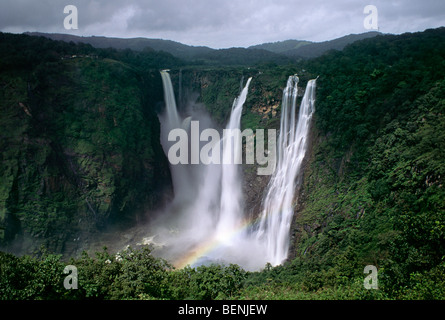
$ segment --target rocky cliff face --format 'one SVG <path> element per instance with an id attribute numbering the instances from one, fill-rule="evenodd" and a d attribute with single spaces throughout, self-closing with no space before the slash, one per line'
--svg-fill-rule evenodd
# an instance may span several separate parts
<path id="1" fill-rule="evenodd" d="M 249 128 L 255 132 L 258 129 L 276 129 L 278 134 L 280 122 L 280 114 L 282 95 L 288 76 L 297 72 L 296 68 L 275 67 L 265 66 L 263 67 L 250 68 L 192 69 L 172 70 L 171 72 L 174 89 L 177 95 L 178 107 L 184 111 L 191 103 L 202 103 L 213 119 L 220 128 L 224 127 L 230 115 L 233 100 L 240 92 L 249 76 L 253 78 L 249 87 L 249 93 L 243 109 L 242 120 L 242 130 Z M 258 163 L 251 165 L 243 163 L 242 169 L 243 177 L 243 191 L 245 211 L 248 216 L 253 219 L 259 215 L 262 208 L 262 201 L 270 176 L 262 176 L 257 174 Z M 309 76 L 303 75 L 302 86 Z M 300 90 L 300 95 L 304 95 L 304 86 Z"/>
<path id="2" fill-rule="evenodd" d="M 73 57 L 39 67 L 21 74 L 1 73 L 0 83 L 3 88 L 0 99 L 2 135 L 0 143 L 1 159 L 0 178 L 0 241 L 5 249 L 18 253 L 30 253 L 43 244 L 51 251 L 73 255 L 88 245 L 89 237 L 96 232 L 114 224 L 125 224 L 144 218 L 146 213 L 161 203 L 164 196 L 171 192 L 168 165 L 159 141 L 159 122 L 154 109 L 154 101 L 162 101 L 162 96 L 154 86 L 160 79 L 157 74 L 141 75 L 126 65 L 116 61 L 89 57 Z"/>
<path id="3" fill-rule="evenodd" d="M 33 252 L 43 245 L 51 251 L 73 256 L 92 246 L 96 234 L 109 234 L 116 226 L 129 227 L 152 216 L 151 212 L 172 196 L 171 181 L 168 163 L 160 144 L 160 126 L 157 114 L 163 108 L 163 91 L 159 71 L 150 67 L 140 71 L 145 62 L 164 63 L 153 59 L 110 52 L 95 51 L 90 47 L 59 43 L 36 38 L 0 34 L 0 101 L 2 129 L 0 143 L 0 249 L 20 254 Z M 171 73 L 179 108 L 188 108 L 192 102 L 201 105 L 214 121 L 216 127 L 223 128 L 228 120 L 233 101 L 249 77 L 253 77 L 242 117 L 242 129 L 278 129 L 282 91 L 289 75 L 298 72 L 294 67 L 280 67 L 276 65 L 265 65 L 261 67 L 229 67 L 213 68 L 195 67 L 172 69 Z M 257 176 L 257 164 L 243 166 L 244 183 L 243 188 L 246 212 L 252 219 L 258 215 L 269 176 Z"/>

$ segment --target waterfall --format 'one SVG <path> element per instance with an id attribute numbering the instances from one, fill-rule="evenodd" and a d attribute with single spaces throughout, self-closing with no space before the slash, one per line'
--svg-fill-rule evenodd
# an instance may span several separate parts
<path id="1" fill-rule="evenodd" d="M 161 76 L 163 84 L 164 92 L 164 98 L 166 106 L 166 111 L 167 129 L 170 130 L 176 128 L 180 126 L 180 118 L 178 114 L 177 109 L 173 88 L 171 82 L 170 76 L 167 70 L 161 70 Z"/>
<path id="2" fill-rule="evenodd" d="M 221 182 L 221 198 L 220 215 L 216 231 L 216 237 L 223 241 L 240 225 L 243 217 L 242 194 L 241 181 L 240 177 L 239 166 L 235 163 L 235 159 L 241 157 L 241 140 L 234 136 L 227 136 L 223 141 L 223 158 Z M 226 129 L 232 132 L 236 132 L 236 130 L 240 130 L 242 109 L 247 97 L 248 88 L 252 78 L 249 78 L 239 97 L 234 100 L 229 121 L 226 127 Z"/>
<path id="3" fill-rule="evenodd" d="M 315 90 L 315 80 L 309 80 L 297 117 L 298 76 L 290 77 L 283 92 L 277 160 L 276 167 L 265 192 L 262 211 L 258 220 L 249 222 L 244 216 L 241 169 L 235 160 L 241 158 L 242 142 L 236 135 L 224 135 L 215 141 L 222 158 L 222 164 L 176 165 L 171 166 L 175 197 L 169 210 L 173 219 L 162 221 L 154 232 L 162 235 L 160 240 L 169 246 L 163 257 L 175 260 L 178 267 L 190 264 L 194 266 L 211 262 L 236 263 L 248 270 L 258 270 L 268 262 L 274 265 L 280 264 L 287 258 L 290 228 L 294 211 L 295 185 L 307 147 L 307 137 L 314 108 Z M 164 115 L 160 116 L 162 141 L 166 152 L 168 130 L 180 127 L 190 132 L 192 118 L 188 117 L 183 120 L 178 114 L 170 78 L 167 71 L 161 72 L 164 87 L 166 106 Z M 247 98 L 248 90 L 252 77 L 245 84 L 238 97 L 233 102 L 229 120 L 223 132 L 240 132 L 242 108 Z M 176 224 L 178 231 L 172 234 L 168 225 L 173 220 Z M 205 119 L 201 114 L 194 114 L 193 119 Z"/>
<path id="4" fill-rule="evenodd" d="M 174 190 L 174 199 L 166 210 L 166 215 L 174 218 L 161 220 L 152 232 L 163 235 L 162 242 L 168 243 L 170 247 L 168 255 L 174 259 L 181 255 L 201 250 L 199 247 L 211 243 L 218 247 L 222 250 L 204 253 L 196 259 L 195 265 L 209 261 L 227 261 L 227 248 L 233 244 L 233 234 L 243 221 L 243 197 L 242 193 L 240 167 L 233 161 L 241 156 L 242 149 L 241 140 L 224 132 L 240 132 L 242 108 L 247 98 L 248 88 L 252 79 L 250 77 L 238 97 L 234 99 L 229 120 L 220 139 L 216 143 L 222 158 L 222 164 L 170 165 Z M 161 124 L 161 140 L 166 154 L 168 154 L 168 149 L 172 144 L 166 140 L 170 130 L 179 127 L 191 133 L 190 124 L 191 116 L 183 120 L 178 114 L 169 72 L 165 69 L 161 74 L 163 83 L 166 108 L 163 114 L 159 116 Z M 165 230 L 172 221 L 177 225 L 178 232 L 174 235 L 168 234 Z M 192 117 L 199 122 L 200 135 L 205 127 L 200 125 L 206 121 L 205 116 L 196 114 Z M 191 146 L 191 152 L 198 149 Z"/>
<path id="5" fill-rule="evenodd" d="M 294 210 L 293 206 L 295 193 L 295 180 L 299 174 L 306 151 L 308 134 L 311 120 L 314 110 L 316 80 L 309 80 L 300 107 L 297 124 L 295 124 L 296 118 L 296 106 L 298 94 L 298 86 L 299 78 L 295 75 L 288 78 L 287 85 L 283 92 L 280 126 L 280 133 L 278 139 L 277 167 L 270 180 L 263 204 L 263 209 L 257 233 L 257 238 L 264 243 L 265 254 L 268 261 L 273 265 L 281 264 L 287 257 L 289 245 L 289 234 Z"/>
<path id="6" fill-rule="evenodd" d="M 161 128 L 161 144 L 166 155 L 172 143 L 168 141 L 168 133 L 173 129 L 188 125 L 190 119 L 188 118 L 182 120 L 178 112 L 173 88 L 168 70 L 162 70 L 161 75 L 164 91 L 164 99 L 166 107 L 164 114 L 160 116 Z M 173 188 L 175 195 L 175 202 L 184 202 L 186 198 L 185 194 L 181 191 L 187 188 L 187 182 L 190 178 L 190 173 L 187 167 L 183 165 L 173 165 L 175 166 L 170 166 Z"/>

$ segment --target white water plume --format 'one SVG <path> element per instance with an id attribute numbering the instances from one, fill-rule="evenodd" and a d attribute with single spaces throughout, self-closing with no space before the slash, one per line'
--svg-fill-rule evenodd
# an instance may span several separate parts
<path id="1" fill-rule="evenodd" d="M 164 114 L 160 116 L 161 128 L 161 144 L 166 155 L 171 145 L 167 138 L 169 133 L 172 129 L 181 127 L 181 122 L 183 121 L 180 117 L 178 113 L 173 88 L 171 82 L 170 76 L 167 70 L 162 70 L 161 74 L 164 90 L 164 99 L 166 107 Z M 180 165 L 175 166 L 170 166 L 173 188 L 175 192 L 182 190 L 186 187 L 185 181 L 189 180 L 189 173 L 187 167 Z"/>
<path id="2" fill-rule="evenodd" d="M 270 180 L 263 204 L 263 210 L 257 234 L 257 240 L 264 242 L 264 253 L 268 261 L 273 265 L 281 264 L 286 259 L 288 254 L 290 226 L 294 212 L 295 186 L 295 181 L 300 171 L 302 163 L 306 153 L 309 129 L 314 108 L 316 80 L 309 80 L 300 107 L 297 124 L 295 124 L 296 118 L 296 106 L 298 94 L 298 85 L 299 77 L 291 76 L 283 93 L 280 127 L 280 133 L 278 139 L 278 149 L 277 166 Z"/>
<path id="3" fill-rule="evenodd" d="M 233 136 L 227 136 L 223 141 L 223 159 L 221 181 L 221 203 L 218 223 L 216 227 L 216 236 L 219 240 L 224 241 L 230 240 L 230 234 L 239 227 L 242 222 L 243 217 L 242 194 L 240 170 L 239 166 L 235 163 L 234 159 L 241 157 L 241 140 Z M 249 86 L 252 78 L 249 78 L 239 97 L 234 101 L 229 122 L 226 128 L 228 130 L 240 129 L 241 125 L 241 120 L 242 108 L 246 100 Z"/>

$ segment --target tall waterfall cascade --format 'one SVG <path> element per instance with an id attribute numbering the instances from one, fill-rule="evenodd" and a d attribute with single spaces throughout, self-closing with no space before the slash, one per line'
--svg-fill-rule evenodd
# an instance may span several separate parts
<path id="1" fill-rule="evenodd" d="M 295 189 L 295 181 L 301 170 L 303 160 L 306 153 L 309 130 L 314 110 L 316 80 L 310 80 L 307 85 L 303 99 L 300 106 L 297 124 L 296 114 L 299 78 L 295 75 L 288 78 L 287 86 L 284 90 L 283 95 L 280 125 L 280 132 L 277 143 L 278 151 L 276 168 L 270 180 L 263 203 L 263 209 L 258 230 L 256 235 L 259 240 L 264 242 L 264 249 L 268 262 L 274 265 L 281 264 L 287 257 L 289 245 L 290 228 L 294 211 Z"/>
<path id="2" fill-rule="evenodd" d="M 242 190 L 240 173 L 240 169 L 238 165 L 234 164 L 231 158 L 236 159 L 239 155 L 236 153 L 241 152 L 241 142 L 238 138 L 231 141 L 223 141 L 223 146 L 229 143 L 230 147 L 223 148 L 223 158 L 221 182 L 221 197 L 220 218 L 217 225 L 216 236 L 223 240 L 235 230 L 237 229 L 242 222 L 243 217 L 242 198 Z M 229 121 L 226 128 L 230 130 L 241 128 L 241 122 L 242 108 L 246 100 L 251 79 L 249 78 L 239 97 L 234 101 Z"/>
<path id="3" fill-rule="evenodd" d="M 281 264 L 288 256 L 290 226 L 294 212 L 296 178 L 298 177 L 307 148 L 307 138 L 314 109 L 316 80 L 309 81 L 297 115 L 298 76 L 290 76 L 283 94 L 280 128 L 277 144 L 278 150 L 276 168 L 270 179 L 263 201 L 263 208 L 258 220 L 248 222 L 244 215 L 241 167 L 230 161 L 229 157 L 236 157 L 241 148 L 237 139 L 229 141 L 223 136 L 218 143 L 222 156 L 222 164 L 190 166 L 185 165 L 171 166 L 175 198 L 170 209 L 179 232 L 170 233 L 171 228 L 163 221 L 156 232 L 164 235 L 162 240 L 170 250 L 170 255 L 165 258 L 175 260 L 178 267 L 189 265 L 195 266 L 207 263 L 236 263 L 248 270 L 257 270 L 263 268 L 267 262 L 276 265 Z M 166 108 L 165 113 L 160 117 L 161 125 L 161 141 L 167 155 L 168 142 L 166 138 L 168 131 L 178 127 L 190 130 L 191 116 L 183 118 L 178 113 L 172 85 L 168 71 L 161 71 Z M 242 78 L 239 96 L 234 100 L 226 129 L 240 129 L 242 109 L 247 98 L 251 77 L 244 86 Z"/>

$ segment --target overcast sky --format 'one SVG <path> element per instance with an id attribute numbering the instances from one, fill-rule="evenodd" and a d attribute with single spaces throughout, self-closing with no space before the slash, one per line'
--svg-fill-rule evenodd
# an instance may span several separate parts
<path id="1" fill-rule="evenodd" d="M 0 0 L 0 31 L 18 33 L 29 31 L 64 33 L 88 36 L 93 35 L 129 38 L 134 37 L 160 38 L 178 41 L 190 45 L 202 45 L 214 48 L 245 47 L 256 44 L 292 39 L 318 41 L 329 40 L 349 34 L 366 32 L 363 22 L 367 14 L 362 12 L 367 4 L 377 7 L 379 32 L 388 33 L 416 32 L 445 25 L 445 0 L 278 0 L 274 1 L 264 0 L 83 0 Z M 63 12 L 65 5 L 75 5 L 78 11 L 78 30 L 68 30 L 64 28 L 64 20 L 68 15 Z"/>

